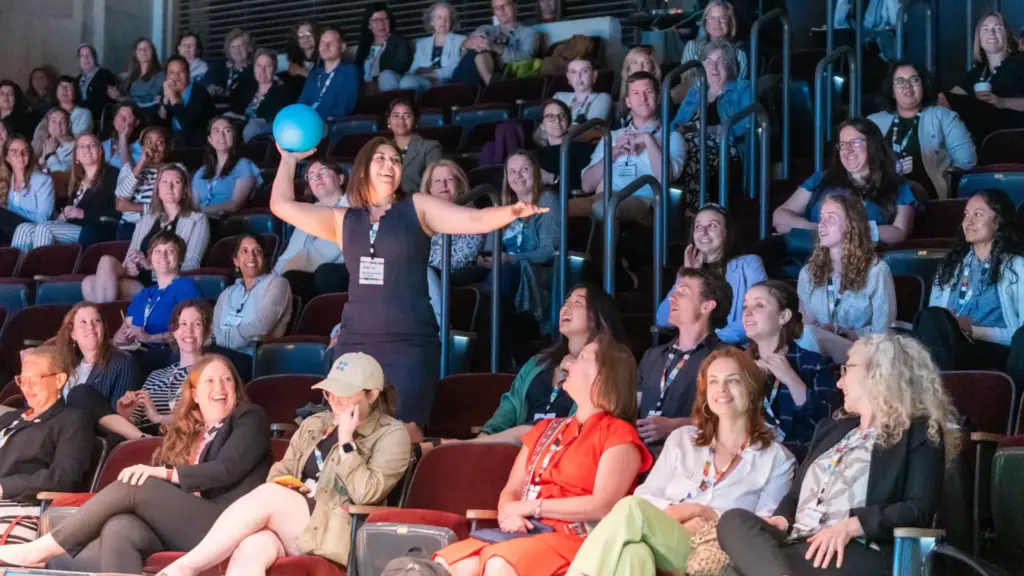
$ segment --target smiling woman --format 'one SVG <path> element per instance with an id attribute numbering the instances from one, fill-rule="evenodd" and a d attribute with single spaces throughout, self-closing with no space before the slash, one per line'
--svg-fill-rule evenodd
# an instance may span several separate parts
<path id="1" fill-rule="evenodd" d="M 192 193 L 198 210 L 213 218 L 220 218 L 234 213 L 244 207 L 255 187 L 263 182 L 260 172 L 254 163 L 247 158 L 239 157 L 240 135 L 238 127 L 232 120 L 225 116 L 220 116 L 211 120 L 207 128 L 207 138 L 204 164 L 195 174 L 192 180 Z"/>

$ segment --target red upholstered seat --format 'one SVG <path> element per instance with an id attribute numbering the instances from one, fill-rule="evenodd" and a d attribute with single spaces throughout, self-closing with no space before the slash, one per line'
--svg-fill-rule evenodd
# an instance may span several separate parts
<path id="1" fill-rule="evenodd" d="M 131 241 L 123 240 L 125 241 L 113 241 L 96 243 L 85 248 L 75 267 L 74 273 L 85 275 L 94 274 L 101 258 L 106 255 L 111 256 L 120 262 L 124 260 Z"/>
<path id="2" fill-rule="evenodd" d="M 473 436 L 472 429 L 483 425 L 498 406 L 501 395 L 509 390 L 515 377 L 513 374 L 478 373 L 453 375 L 440 380 L 435 395 L 427 430 L 429 435 L 445 438 L 467 439 Z"/>
<path id="3" fill-rule="evenodd" d="M 88 493 L 66 493 L 52 500 L 52 506 L 59 507 L 75 507 L 83 505 L 95 494 L 116 480 L 119 473 L 125 468 L 138 464 L 149 464 L 155 451 L 162 442 L 162 438 L 144 438 L 122 442 L 113 449 L 103 464 L 94 484 L 92 492 Z"/>
<path id="4" fill-rule="evenodd" d="M 288 423 L 294 423 L 296 416 L 296 410 L 311 402 L 320 402 L 323 397 L 319 390 L 312 390 L 311 387 L 323 378 L 317 375 L 288 374 L 284 375 L 263 376 L 253 380 L 246 385 L 245 392 L 251 403 L 261 407 L 266 413 L 268 421 L 273 424 Z"/>
<path id="5" fill-rule="evenodd" d="M 345 569 L 317 556 L 282 557 L 273 564 L 268 572 L 268 576 L 345 576 Z M 147 573 L 157 573 L 182 556 L 184 552 L 161 552 L 147 558 L 143 571 Z M 225 560 L 218 565 L 201 573 L 200 576 L 220 576 L 226 572 L 228 561 Z"/>
<path id="6" fill-rule="evenodd" d="M 953 401 L 955 407 L 960 414 L 968 417 L 978 431 L 999 434 L 1012 434 L 1011 414 L 1013 410 L 1014 383 L 1006 374 L 996 371 L 951 371 L 942 373 L 942 380 Z"/>

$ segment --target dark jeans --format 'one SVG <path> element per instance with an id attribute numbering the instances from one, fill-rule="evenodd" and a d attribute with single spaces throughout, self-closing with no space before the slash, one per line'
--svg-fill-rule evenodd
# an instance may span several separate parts
<path id="1" fill-rule="evenodd" d="M 842 568 L 836 568 L 834 557 L 828 569 L 813 568 L 812 561 L 804 559 L 810 545 L 806 542 L 790 544 L 785 543 L 787 534 L 768 524 L 761 517 L 742 509 L 732 509 L 722 515 L 717 530 L 719 544 L 732 562 L 729 574 L 744 576 L 778 576 L 782 574 L 794 576 L 825 576 L 829 575 L 870 576 L 884 576 L 889 575 L 892 553 L 873 550 L 856 541 L 850 541 L 845 548 Z"/>
<path id="2" fill-rule="evenodd" d="M 21 224 L 30 221 L 13 212 L 4 208 L 0 208 L 0 245 L 10 245 L 16 229 Z"/>
<path id="3" fill-rule="evenodd" d="M 84 247 L 101 242 L 112 241 L 117 238 L 118 224 L 113 222 L 90 222 L 82 225 L 82 229 L 79 236 L 78 243 Z"/>
<path id="4" fill-rule="evenodd" d="M 131 240 L 136 224 L 121 221 L 117 227 L 115 238 L 117 240 Z"/>
<path id="5" fill-rule="evenodd" d="M 476 66 L 475 59 L 479 52 L 470 50 L 465 53 L 453 73 L 450 83 L 455 84 L 482 85 L 483 81 Z M 496 73 L 498 69 L 496 65 L 495 69 Z"/>
<path id="6" fill-rule="evenodd" d="M 159 479 L 149 478 L 139 487 L 117 481 L 107 486 L 56 528 L 51 534 L 56 541 L 71 557 L 58 558 L 50 562 L 52 568 L 139 574 L 147 557 L 160 551 L 188 551 L 195 547 L 206 534 L 224 509 L 217 503 L 186 493 L 178 487 Z"/>

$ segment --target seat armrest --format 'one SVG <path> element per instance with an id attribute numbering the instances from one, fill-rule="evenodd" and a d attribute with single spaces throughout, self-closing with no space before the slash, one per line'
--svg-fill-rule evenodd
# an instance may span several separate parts
<path id="1" fill-rule="evenodd" d="M 70 495 L 75 493 L 61 492 L 45 491 L 37 493 L 36 499 L 42 501 L 51 501 L 61 496 Z"/>
<path id="2" fill-rule="evenodd" d="M 1007 438 L 1005 435 L 986 432 L 972 432 L 969 439 L 973 442 L 990 442 L 998 444 L 999 443 Z"/>
<path id="3" fill-rule="evenodd" d="M 24 347 L 28 348 L 32 348 L 42 346 L 45 340 L 26 339 L 22 342 Z"/>
<path id="4" fill-rule="evenodd" d="M 395 507 L 384 506 L 364 505 L 354 505 L 354 504 L 343 507 L 350 515 L 357 516 L 368 516 L 375 512 L 391 509 Z"/>
<path id="5" fill-rule="evenodd" d="M 932 538 L 936 539 L 944 537 L 945 533 L 945 530 L 922 528 L 894 528 L 894 538 Z"/>
<path id="6" fill-rule="evenodd" d="M 42 282 L 47 281 L 50 277 L 50 276 L 39 274 L 33 276 L 33 280 L 38 282 Z"/>
<path id="7" fill-rule="evenodd" d="M 282 435 L 286 435 L 289 433 L 293 433 L 298 430 L 298 426 L 296 424 L 288 423 L 271 423 L 270 429 L 272 433 L 281 433 Z"/>
<path id="8" fill-rule="evenodd" d="M 495 510 L 486 510 L 472 509 L 466 511 L 466 517 L 471 520 L 498 520 L 498 512 Z"/>

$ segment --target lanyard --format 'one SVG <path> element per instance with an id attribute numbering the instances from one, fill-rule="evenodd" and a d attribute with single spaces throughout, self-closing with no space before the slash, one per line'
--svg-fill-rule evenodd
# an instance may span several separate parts
<path id="1" fill-rule="evenodd" d="M 23 423 L 33 423 L 38 420 L 30 420 L 33 410 L 29 409 L 21 416 L 6 428 L 0 431 L 0 448 L 2 448 L 13 434 L 15 432 L 19 429 L 19 425 Z"/>
<path id="2" fill-rule="evenodd" d="M 433 47 L 431 59 L 431 67 L 435 69 L 441 68 L 444 47 L 443 45 L 440 47 Z"/>
<path id="3" fill-rule="evenodd" d="M 319 478 L 324 466 L 324 457 L 318 446 L 319 442 L 321 442 L 332 434 L 336 428 L 336 425 L 331 425 L 325 432 L 318 443 L 314 447 L 314 456 L 318 469 L 316 480 L 319 480 Z"/>
<path id="4" fill-rule="evenodd" d="M 326 76 L 326 80 L 321 88 L 318 96 L 316 102 L 311 106 L 315 109 L 317 109 L 321 102 L 321 101 L 324 96 L 326 91 L 331 83 L 338 68 L 336 67 Z M 318 86 L 320 81 L 324 74 L 320 74 L 317 79 Z"/>
<path id="5" fill-rule="evenodd" d="M 215 187 L 220 177 L 213 177 L 207 181 L 207 192 L 203 200 L 203 205 L 208 206 L 212 204 L 212 200 Z"/>
<path id="6" fill-rule="evenodd" d="M 669 358 L 666 362 L 660 382 L 660 398 L 654 411 L 660 412 L 668 389 L 671 383 L 675 379 L 679 372 L 692 355 L 692 350 L 684 353 L 674 345 L 669 354 Z M 672 366 L 673 358 L 675 358 L 675 364 Z"/>
<path id="7" fill-rule="evenodd" d="M 268 91 L 261 94 L 257 91 L 254 95 L 249 105 L 246 110 L 246 116 L 250 118 L 255 118 L 257 115 L 257 110 L 266 96 L 269 92 L 269 88 Z"/>
<path id="8" fill-rule="evenodd" d="M 378 233 L 380 223 L 379 219 L 377 222 L 373 222 L 370 228 L 369 236 L 370 246 L 370 257 L 373 258 L 375 257 L 375 243 Z"/>
<path id="9" fill-rule="evenodd" d="M 156 305 L 157 305 L 164 295 L 169 287 L 173 284 L 176 278 L 164 288 L 157 293 L 150 292 L 144 311 L 142 328 L 145 328 L 148 322 L 148 319 Z M 153 298 L 155 293 L 155 299 Z"/>
<path id="10" fill-rule="evenodd" d="M 843 293 L 836 284 L 837 284 L 834 277 L 829 279 L 827 286 L 827 295 L 829 307 L 829 314 L 831 324 L 836 324 L 837 312 L 843 297 Z"/>
<path id="11" fill-rule="evenodd" d="M 534 452 L 530 459 L 528 470 L 527 482 L 523 487 L 522 500 L 533 500 L 540 496 L 540 479 L 550 464 L 554 455 L 567 446 L 561 444 L 561 433 L 573 418 L 563 418 L 550 421 L 538 443 L 539 449 Z"/>
<path id="12" fill-rule="evenodd" d="M 244 288 L 244 282 L 241 280 L 238 281 L 243 289 L 243 298 L 235 311 L 235 315 L 241 315 L 243 309 L 249 298 L 255 290 L 255 288 L 268 276 L 264 275 L 256 279 L 252 288 L 246 291 Z"/>
<path id="13" fill-rule="evenodd" d="M 841 442 L 834 447 L 832 457 L 826 462 L 826 467 L 824 472 L 825 476 L 816 501 L 818 506 L 823 505 L 827 490 L 831 484 L 835 473 L 839 466 L 843 457 L 856 446 L 870 439 L 875 433 L 873 429 L 861 431 L 855 428 L 843 438 Z"/>
<path id="14" fill-rule="evenodd" d="M 694 496 L 698 495 L 708 490 L 720 481 L 726 473 L 730 471 L 748 445 L 750 439 L 746 439 L 743 443 L 740 448 L 733 456 L 728 465 L 724 468 L 720 470 L 716 469 L 712 476 L 711 469 L 714 463 L 715 449 L 713 445 L 708 447 L 708 455 L 702 473 L 702 479 L 698 487 L 696 494 L 692 493 L 688 494 L 685 500 L 689 500 Z"/>
<path id="15" fill-rule="evenodd" d="M 976 259 L 976 255 L 972 251 L 965 260 L 963 264 L 963 274 L 960 280 L 957 302 L 958 310 L 957 316 L 961 316 L 972 297 L 974 292 L 973 288 L 969 288 L 969 280 L 971 265 Z M 985 262 L 982 267 L 981 276 L 982 282 L 988 274 L 990 267 L 990 262 Z"/>
<path id="16" fill-rule="evenodd" d="M 222 422 L 212 427 L 207 431 L 204 434 L 200 442 L 196 446 L 191 459 L 192 464 L 194 465 L 198 464 L 205 448 L 214 438 L 222 425 Z"/>
<path id="17" fill-rule="evenodd" d="M 893 124 L 892 137 L 892 148 L 898 159 L 903 156 L 903 152 L 912 136 L 916 130 L 919 122 L 919 117 L 915 117 L 913 123 L 901 142 L 897 143 L 899 130 L 899 119 L 895 120 Z"/>
<path id="18" fill-rule="evenodd" d="M 779 380 L 770 374 L 765 379 L 773 383 L 772 391 L 769 396 L 764 397 L 764 409 L 774 425 L 779 425 L 778 418 L 774 413 L 772 407 L 780 389 L 780 384 Z"/>

